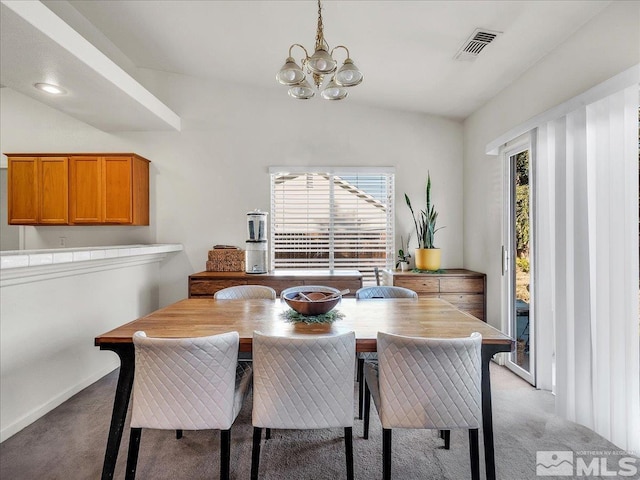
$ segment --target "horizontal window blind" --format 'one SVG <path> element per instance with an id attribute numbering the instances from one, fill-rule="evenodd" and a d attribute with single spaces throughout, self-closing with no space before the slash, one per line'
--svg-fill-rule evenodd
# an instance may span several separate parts
<path id="1" fill-rule="evenodd" d="M 362 273 L 365 285 L 375 283 L 374 268 L 391 268 L 393 259 L 394 220 L 393 216 L 394 174 L 386 169 L 377 173 L 369 168 L 362 172 L 352 168 L 343 172 L 297 171 L 279 172 L 271 170 L 271 268 L 276 269 L 304 269 L 311 268 L 334 269 L 357 269 Z"/>

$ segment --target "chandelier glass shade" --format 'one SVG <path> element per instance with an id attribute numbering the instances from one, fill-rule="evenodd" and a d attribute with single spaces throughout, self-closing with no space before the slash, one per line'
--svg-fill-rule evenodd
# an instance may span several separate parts
<path id="1" fill-rule="evenodd" d="M 318 0 L 318 20 L 314 53 L 310 56 L 304 46 L 297 44 L 292 44 L 289 49 L 289 54 L 284 64 L 275 77 L 278 82 L 289 87 L 289 96 L 298 99 L 309 99 L 315 95 L 315 89 L 321 92 L 321 97 L 328 100 L 340 100 L 345 98 L 348 94 L 347 88 L 361 84 L 363 76 L 350 57 L 349 51 L 345 46 L 339 45 L 329 51 L 329 47 L 324 38 L 323 31 L 321 0 Z M 338 62 L 334 59 L 333 54 L 338 48 L 346 51 L 346 58 L 341 67 L 337 69 Z M 299 66 L 292 56 L 293 47 L 301 47 L 305 55 Z M 314 89 L 307 79 L 307 75 L 310 75 L 316 88 Z M 327 83 L 324 79 L 333 74 Z"/>
<path id="2" fill-rule="evenodd" d="M 329 100 L 340 100 L 344 98 L 348 95 L 346 88 L 337 84 L 334 77 L 324 89 L 321 93 L 322 98 Z"/>
<path id="3" fill-rule="evenodd" d="M 315 95 L 315 91 L 308 81 L 304 80 L 304 81 L 298 84 L 291 86 L 288 92 L 291 97 L 298 99 L 307 99 L 311 98 Z"/>
<path id="4" fill-rule="evenodd" d="M 297 65 L 292 57 L 288 57 L 285 63 L 278 73 L 276 77 L 278 81 L 282 84 L 287 85 L 294 85 L 302 83 L 305 79 L 305 75 L 301 68 Z"/>
<path id="5" fill-rule="evenodd" d="M 337 63 L 323 47 L 319 47 L 311 57 L 306 61 L 308 68 L 313 74 L 324 75 L 332 73 L 336 70 Z"/>

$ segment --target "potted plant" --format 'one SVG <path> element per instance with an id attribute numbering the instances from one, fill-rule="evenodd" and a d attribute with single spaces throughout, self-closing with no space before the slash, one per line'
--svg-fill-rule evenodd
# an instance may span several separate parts
<path id="1" fill-rule="evenodd" d="M 409 264 L 409 260 L 411 256 L 408 251 L 411 234 L 409 234 L 407 240 L 406 247 L 405 249 L 403 238 L 401 235 L 401 241 L 400 248 L 398 251 L 398 258 L 396 264 L 396 268 L 400 267 L 401 271 L 407 271 Z"/>
<path id="2" fill-rule="evenodd" d="M 431 186 L 430 173 L 428 173 L 428 177 L 426 185 L 426 206 L 425 210 L 421 210 L 417 219 L 409 198 L 405 192 L 405 201 L 412 214 L 418 240 L 418 247 L 415 251 L 415 260 L 416 268 L 420 270 L 435 271 L 440 269 L 441 254 L 440 249 L 435 247 L 434 242 L 434 237 L 436 232 L 443 227 L 436 227 L 438 213 L 431 202 Z"/>

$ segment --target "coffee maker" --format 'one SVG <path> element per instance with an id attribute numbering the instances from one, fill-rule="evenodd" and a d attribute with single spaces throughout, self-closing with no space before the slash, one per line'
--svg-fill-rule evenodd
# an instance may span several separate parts
<path id="1" fill-rule="evenodd" d="M 247 223 L 248 239 L 245 246 L 245 269 L 247 273 L 268 273 L 268 268 L 267 253 L 268 249 L 267 230 L 267 217 L 268 213 L 257 209 L 247 213 Z"/>

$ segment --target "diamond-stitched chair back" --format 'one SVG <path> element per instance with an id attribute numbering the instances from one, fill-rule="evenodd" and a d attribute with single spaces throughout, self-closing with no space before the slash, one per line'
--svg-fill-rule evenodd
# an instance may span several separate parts
<path id="1" fill-rule="evenodd" d="M 388 298 L 418 298 L 417 292 L 403 287 L 393 286 L 370 286 L 368 287 L 362 287 L 356 291 L 356 299 Z"/>
<path id="2" fill-rule="evenodd" d="M 272 429 L 314 429 L 344 427 L 344 433 L 347 480 L 354 480 L 352 431 L 353 419 L 353 390 L 354 386 L 353 369 L 355 357 L 355 332 L 331 336 L 314 336 L 282 337 L 263 335 L 255 331 L 253 336 L 254 380 L 254 389 L 252 422 L 254 427 L 252 456 L 251 479 L 258 480 L 262 428 L 267 428 L 267 440 Z"/>
<path id="3" fill-rule="evenodd" d="M 351 427 L 353 423 L 353 395 L 354 383 L 353 372 L 355 356 L 355 334 L 351 332 L 335 336 L 285 337 L 268 336 L 254 331 L 253 342 L 254 388 L 252 423 L 256 427 L 291 429 L 314 429 L 340 427 Z"/>
<path id="4" fill-rule="evenodd" d="M 133 337 L 135 348 L 135 369 L 131 424 L 131 428 L 182 429 L 189 430 L 212 429 L 229 430 L 241 407 L 243 398 L 249 386 L 245 385 L 236 390 L 236 382 L 239 335 L 236 331 L 208 337 L 177 339 L 149 338 L 143 332 L 136 332 Z M 249 384 L 251 375 L 237 379 Z"/>
<path id="5" fill-rule="evenodd" d="M 269 299 L 276 300 L 276 291 L 271 287 L 260 285 L 240 285 L 224 288 L 214 293 L 214 298 L 218 300 L 245 299 Z"/>
<path id="6" fill-rule="evenodd" d="M 220 429 L 220 480 L 230 480 L 230 429 L 251 387 L 251 367 L 245 363 L 238 363 L 239 333 L 235 332 L 206 337 L 178 339 L 150 338 L 142 331 L 134 333 L 135 363 L 130 437 L 126 469 L 126 480 L 135 479 L 142 428 L 167 429 L 176 430 L 176 438 L 182 438 L 182 430 Z"/>
<path id="7" fill-rule="evenodd" d="M 482 338 L 479 333 L 473 333 L 469 338 L 436 339 L 408 337 L 379 332 L 377 338 L 377 347 L 379 362 L 379 412 L 383 428 L 424 428 L 428 429 L 479 428 L 482 420 L 481 407 L 481 348 Z"/>

